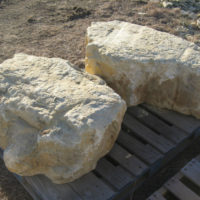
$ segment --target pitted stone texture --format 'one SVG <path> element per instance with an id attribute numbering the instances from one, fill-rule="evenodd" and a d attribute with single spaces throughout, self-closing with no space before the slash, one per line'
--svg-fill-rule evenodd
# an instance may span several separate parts
<path id="1" fill-rule="evenodd" d="M 86 73 L 74 68 L 68 61 L 57 58 L 48 58 L 31 56 L 23 54 L 17 54 L 11 59 L 4 61 L 0 66 L 0 145 L 4 150 L 4 160 L 6 165 L 9 170 L 23 176 L 31 176 L 37 174 L 44 174 L 56 183 L 64 183 L 72 181 L 95 168 L 97 161 L 110 150 L 118 135 L 124 113 L 126 109 L 126 105 L 119 95 L 106 85 L 104 81 L 97 77 Z"/>
<path id="2" fill-rule="evenodd" d="M 145 102 L 163 108 L 171 109 L 186 114 L 190 114 L 200 118 L 200 48 L 193 43 L 189 42 L 178 37 L 143 26 L 138 25 L 125 22 L 115 21 L 109 22 L 100 22 L 94 23 L 88 28 L 87 33 L 86 62 L 86 71 L 100 76 L 119 94 L 124 98 L 129 106 L 139 104 Z"/>

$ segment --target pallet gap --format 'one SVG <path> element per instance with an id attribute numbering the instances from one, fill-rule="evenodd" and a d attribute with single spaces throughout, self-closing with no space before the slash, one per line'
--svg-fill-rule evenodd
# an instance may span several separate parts
<path id="1" fill-rule="evenodd" d="M 71 190 L 75 193 L 76 193 L 77 196 L 82 200 L 84 200 L 79 193 L 75 190 L 74 189 L 70 183 L 68 184 Z M 33 200 L 35 200 L 34 198 Z M 38 200 L 40 200 L 39 198 Z M 43 200 L 42 198 L 41 200 Z M 37 199 L 36 198 L 36 200 L 37 200 Z"/>
<path id="2" fill-rule="evenodd" d="M 200 196 L 200 188 L 194 183 L 189 179 L 187 177 L 183 176 L 180 180 L 181 182 L 195 193 L 199 196 Z"/>
<path id="3" fill-rule="evenodd" d="M 135 132 L 131 130 L 123 124 L 122 123 L 121 129 L 122 127 L 122 130 L 126 132 L 128 134 L 138 140 L 145 145 L 146 145 L 150 144 L 142 138 L 138 136 Z M 150 145 L 157 150 L 159 152 L 163 154 L 160 149 L 155 146 L 152 144 Z M 178 144 L 173 143 L 173 144 L 178 145 Z M 170 141 L 171 143 L 171 140 Z"/>
<path id="4" fill-rule="evenodd" d="M 116 188 L 105 179 L 104 178 L 104 177 L 95 170 L 92 171 L 94 175 L 102 181 L 115 192 L 119 191 L 116 189 L 118 188 Z"/>
<path id="5" fill-rule="evenodd" d="M 149 143 L 142 138 L 138 136 L 135 132 L 131 130 L 123 124 L 122 125 L 122 130 L 126 132 L 126 133 L 132 137 L 133 137 L 140 141 L 142 144 L 146 145 Z"/>
<path id="6" fill-rule="evenodd" d="M 130 113 L 129 113 L 132 117 L 136 118 L 139 122 L 146 126 L 147 128 L 154 132 L 158 135 L 162 135 L 162 134 L 155 129 L 153 128 L 149 125 L 145 123 L 145 125 L 144 122 L 138 117 L 134 116 Z M 164 137 L 165 136 L 163 136 L 163 137 Z"/>
<path id="7" fill-rule="evenodd" d="M 122 147 L 128 152 L 136 157 L 143 162 L 148 166 L 149 166 L 149 163 L 146 161 L 141 157 L 130 151 L 129 148 L 128 148 L 124 145 L 117 141 L 115 142 Z"/>
<path id="8" fill-rule="evenodd" d="M 163 195 L 166 199 L 167 200 L 181 200 L 174 195 L 174 194 L 169 191 L 165 191 L 167 192 Z"/>
<path id="9" fill-rule="evenodd" d="M 117 167 L 117 166 L 121 165 L 119 163 L 108 155 L 105 157 L 112 165 L 113 165 Z"/>
<path id="10" fill-rule="evenodd" d="M 158 118 L 168 125 L 171 126 L 176 126 L 165 119 L 160 116 L 159 115 L 148 108 L 144 106 L 141 104 L 138 106 L 146 110 L 150 113 Z M 158 107 L 158 109 L 159 109 L 159 108 Z"/>
<path id="11" fill-rule="evenodd" d="M 163 137 L 170 141 L 171 143 L 175 145 L 176 143 L 177 145 L 177 143 L 173 141 L 170 137 L 166 137 L 165 135 L 158 131 L 154 128 L 150 126 L 150 125 L 145 123 L 138 117 L 134 116 L 130 113 L 129 113 L 132 117 L 136 118 L 138 121 L 144 125 L 149 129 L 158 135 Z"/>

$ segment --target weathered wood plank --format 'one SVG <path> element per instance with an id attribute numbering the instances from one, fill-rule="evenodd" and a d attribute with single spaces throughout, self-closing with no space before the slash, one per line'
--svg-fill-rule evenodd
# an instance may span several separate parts
<path id="1" fill-rule="evenodd" d="M 200 198 L 197 194 L 192 191 L 176 178 L 174 177 L 168 181 L 164 186 L 172 193 L 178 198 L 182 200 L 200 200 Z"/>
<path id="2" fill-rule="evenodd" d="M 159 200 L 166 197 L 168 200 L 167 193 L 172 194 L 176 197 L 181 200 L 200 200 L 198 189 L 200 186 L 200 179 L 199 181 L 200 173 L 200 160 L 199 162 L 200 155 L 188 162 L 175 176 L 174 176 L 168 181 L 158 190 L 153 193 L 147 200 L 155 200 L 159 199 Z M 191 186 L 191 181 L 193 184 L 193 186 Z"/>
<path id="3" fill-rule="evenodd" d="M 163 195 L 163 194 L 158 191 L 154 193 L 154 194 L 147 198 L 147 200 L 167 200 Z"/>
<path id="4" fill-rule="evenodd" d="M 147 127 L 145 126 L 137 120 L 129 115 L 130 114 L 126 114 L 124 118 L 123 124 L 132 131 L 138 136 L 142 138 L 155 147 L 163 153 L 167 153 L 169 151 L 173 148 L 174 148 L 175 144 L 174 144 L 170 141 L 162 136 L 157 134 Z"/>
<path id="5" fill-rule="evenodd" d="M 145 104 L 141 105 L 146 108 L 152 112 L 156 114 L 165 120 L 175 125 L 190 134 L 198 128 L 200 127 L 200 121 L 197 119 L 191 116 L 184 115 L 173 111 L 171 111 L 164 109 L 159 109 L 149 105 Z"/>
<path id="6" fill-rule="evenodd" d="M 97 166 L 95 170 L 97 172 L 106 180 L 108 181 L 110 185 L 111 185 L 118 190 L 122 190 L 126 185 L 134 181 L 135 179 L 136 178 L 122 168 L 121 166 L 115 166 L 107 160 L 104 158 L 99 161 Z"/>
<path id="7" fill-rule="evenodd" d="M 199 155 L 194 159 L 200 162 L 200 155 Z"/>
<path id="8" fill-rule="evenodd" d="M 148 169 L 148 167 L 145 163 L 140 160 L 134 155 L 130 153 L 117 144 L 116 143 L 110 152 L 109 155 L 112 159 L 116 160 L 121 166 L 122 166 L 130 172 L 135 176 L 140 176 L 144 174 Z"/>
<path id="9" fill-rule="evenodd" d="M 71 187 L 67 184 L 56 184 L 52 183 L 49 179 L 44 176 L 40 175 L 36 175 L 38 176 L 27 177 L 23 177 L 21 181 L 20 181 L 26 188 L 32 194 L 37 194 L 37 197 L 34 197 L 38 200 L 59 200 L 64 199 L 67 197 L 71 200 L 82 200 L 82 199 L 78 194 L 73 191 Z"/>
<path id="10" fill-rule="evenodd" d="M 198 186 L 200 187 L 200 163 L 194 159 L 191 161 L 181 170 L 182 174 Z"/>
<path id="11" fill-rule="evenodd" d="M 129 108 L 123 123 L 127 129 L 122 130 L 116 143 L 108 156 L 100 160 L 95 171 L 88 174 L 69 184 L 58 185 L 54 184 L 44 176 L 24 177 L 16 176 L 19 181 L 23 184 L 26 189 L 32 196 L 36 200 L 59 200 L 63 199 L 78 200 L 108 200 L 115 199 L 120 200 L 145 180 L 147 176 L 146 175 L 150 176 L 161 167 L 165 165 L 167 160 L 171 160 L 180 149 L 179 148 L 183 141 L 193 141 L 188 139 L 192 134 L 193 136 L 192 130 L 196 130 L 195 127 L 200 127 L 200 121 L 197 122 L 192 119 L 193 123 L 190 127 L 186 121 L 185 116 L 181 115 L 178 117 L 168 120 L 170 114 L 167 114 L 167 117 L 163 117 L 155 112 L 142 106 L 136 109 Z M 193 166 L 193 167 L 183 174 L 194 183 L 198 186 L 200 183 L 199 178 L 199 168 Z M 164 187 L 163 187 L 151 197 L 151 200 L 166 200 L 162 191 Z M 177 177 L 178 184 L 173 185 L 171 190 L 184 186 L 187 187 Z M 147 112 L 149 116 L 140 116 L 143 111 Z M 197 195 L 189 189 L 189 193 L 185 195 Z M 186 128 L 181 123 L 181 117 L 183 119 L 182 122 L 187 124 Z M 166 185 L 164 190 L 169 190 Z M 178 118 L 175 123 L 173 120 Z M 197 176 L 194 175 L 198 172 Z M 158 165 L 157 163 L 162 163 Z"/>
<path id="12" fill-rule="evenodd" d="M 33 199 L 34 200 L 43 200 L 42 198 L 37 191 L 33 188 L 32 184 L 29 184 L 26 180 L 26 178 L 22 177 L 21 177 L 18 175 L 14 174 L 15 177 L 22 185 L 31 196 Z"/>
<path id="13" fill-rule="evenodd" d="M 161 120 L 157 117 L 141 107 L 137 106 L 133 107 L 130 107 L 128 110 L 129 113 L 141 121 L 141 122 L 149 127 L 154 130 L 160 133 L 165 137 L 172 141 L 176 143 L 180 143 L 183 139 L 187 138 L 188 136 L 184 131 L 177 128 L 173 126 L 170 126 L 163 121 Z"/>
<path id="14" fill-rule="evenodd" d="M 144 144 L 132 136 L 123 131 L 121 131 L 118 138 L 117 142 L 127 148 L 130 152 L 134 154 L 149 164 L 152 164 L 156 162 L 160 159 L 163 158 L 163 155 L 158 151 L 150 145 L 148 144 Z"/>
<path id="15" fill-rule="evenodd" d="M 117 193 L 107 185 L 100 179 L 97 177 L 91 172 L 71 183 L 69 183 L 69 184 L 77 194 L 79 194 L 83 200 L 101 200 L 106 199 L 104 200 L 110 199 Z"/>

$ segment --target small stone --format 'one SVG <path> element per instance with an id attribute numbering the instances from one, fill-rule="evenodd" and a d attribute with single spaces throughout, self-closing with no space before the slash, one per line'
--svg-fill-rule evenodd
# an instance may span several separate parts
<path id="1" fill-rule="evenodd" d="M 196 21 L 192 21 L 191 23 L 191 27 L 194 29 L 198 28 L 197 27 L 197 22 Z"/>
<path id="2" fill-rule="evenodd" d="M 197 18 L 197 23 L 196 23 L 198 28 L 200 29 L 200 17 L 198 20 Z"/>
<path id="3" fill-rule="evenodd" d="M 189 34 L 188 34 L 184 37 L 189 41 L 193 41 L 194 36 Z"/>
<path id="4" fill-rule="evenodd" d="M 146 13 L 142 12 L 138 12 L 138 15 L 146 15 Z"/>
<path id="5" fill-rule="evenodd" d="M 150 0 L 151 3 L 160 3 L 160 0 Z"/>
<path id="6" fill-rule="evenodd" d="M 162 1 L 162 6 L 165 8 L 169 8 L 173 6 L 173 3 L 172 2 L 168 2 L 164 1 L 163 3 Z"/>

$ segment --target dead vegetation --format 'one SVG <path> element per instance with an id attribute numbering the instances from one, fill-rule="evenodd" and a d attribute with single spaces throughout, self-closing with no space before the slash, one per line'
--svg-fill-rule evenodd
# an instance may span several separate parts
<path id="1" fill-rule="evenodd" d="M 16 0 L 3 0 L 0 5 L 0 49 L 0 62 L 8 58 L 13 56 L 14 53 L 23 52 L 34 55 L 52 57 L 59 57 L 70 60 L 73 63 L 82 67 L 83 67 L 85 36 L 86 29 L 92 21 L 105 21 L 117 19 L 151 27 L 158 30 L 171 33 L 196 43 L 199 44 L 200 30 L 195 24 L 192 18 L 183 14 L 179 8 L 163 8 L 157 3 L 147 3 L 147 1 L 125 0 L 115 0 L 107 1 L 103 0 L 97 1 L 84 1 L 60 0 L 56 1 L 50 0 L 32 0 L 28 1 Z"/>

